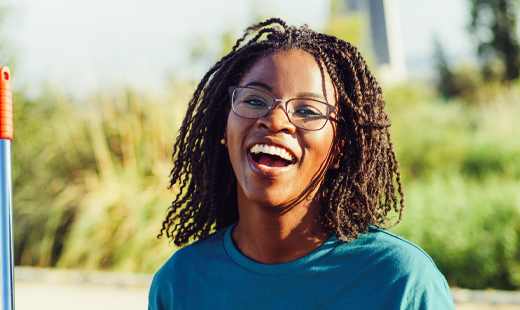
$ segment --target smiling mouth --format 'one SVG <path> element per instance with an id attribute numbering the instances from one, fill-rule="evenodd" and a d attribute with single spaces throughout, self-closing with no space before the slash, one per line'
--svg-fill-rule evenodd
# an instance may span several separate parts
<path id="1" fill-rule="evenodd" d="M 266 166 L 271 167 L 285 167 L 290 165 L 295 162 L 295 157 L 290 152 L 283 148 L 277 146 L 261 144 L 256 144 L 250 149 L 251 157 L 257 164 Z"/>

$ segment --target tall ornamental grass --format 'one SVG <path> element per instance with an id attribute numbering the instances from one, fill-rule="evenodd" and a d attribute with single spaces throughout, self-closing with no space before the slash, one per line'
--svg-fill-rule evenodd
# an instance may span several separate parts
<path id="1" fill-rule="evenodd" d="M 50 90 L 39 98 L 31 100 L 19 95 L 15 99 L 16 136 L 13 145 L 14 229 L 15 263 L 19 265 L 48 266 L 87 269 L 108 269 L 145 272 L 153 272 L 176 248 L 168 246 L 168 241 L 158 241 L 156 237 L 173 195 L 168 189 L 172 147 L 183 116 L 186 102 L 193 87 L 189 84 L 175 83 L 170 95 L 159 98 L 150 94 L 139 94 L 125 89 L 109 94 L 95 94 L 84 100 L 75 100 L 57 91 Z"/>

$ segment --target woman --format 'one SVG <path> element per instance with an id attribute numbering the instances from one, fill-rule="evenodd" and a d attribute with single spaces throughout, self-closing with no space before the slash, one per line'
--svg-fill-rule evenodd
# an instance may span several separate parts
<path id="1" fill-rule="evenodd" d="M 169 210 L 161 231 L 180 246 L 195 240 L 199 240 L 177 251 L 156 274 L 150 290 L 148 309 L 454 309 L 447 283 L 430 258 L 416 246 L 381 229 L 390 226 L 390 216 L 396 214 L 401 221 L 403 197 L 396 159 L 388 130 L 390 124 L 380 88 L 356 48 L 345 41 L 307 29 L 290 27 L 278 19 L 271 19 L 247 29 L 230 54 L 224 57 L 205 75 L 194 94 L 174 148 L 174 166 L 170 185 L 181 189 Z"/>

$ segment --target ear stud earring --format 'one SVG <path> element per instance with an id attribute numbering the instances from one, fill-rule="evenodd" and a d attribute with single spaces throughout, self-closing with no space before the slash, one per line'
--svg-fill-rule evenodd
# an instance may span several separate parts
<path id="1" fill-rule="evenodd" d="M 339 169 L 340 167 L 339 163 L 337 163 L 333 165 L 334 170 L 335 169 Z"/>
<path id="2" fill-rule="evenodd" d="M 225 138 L 222 138 L 220 142 L 222 145 L 226 145 L 227 141 Z"/>

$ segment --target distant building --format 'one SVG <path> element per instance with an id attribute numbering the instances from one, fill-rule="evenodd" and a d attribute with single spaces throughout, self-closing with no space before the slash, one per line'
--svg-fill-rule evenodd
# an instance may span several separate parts
<path id="1" fill-rule="evenodd" d="M 398 6 L 397 0 L 343 0 L 345 4 L 345 9 L 350 12 L 358 12 L 368 16 L 369 27 L 370 31 L 370 44 L 376 59 L 377 67 L 375 71 L 378 79 L 387 84 L 394 84 L 405 80 L 407 76 L 399 21 Z"/>

